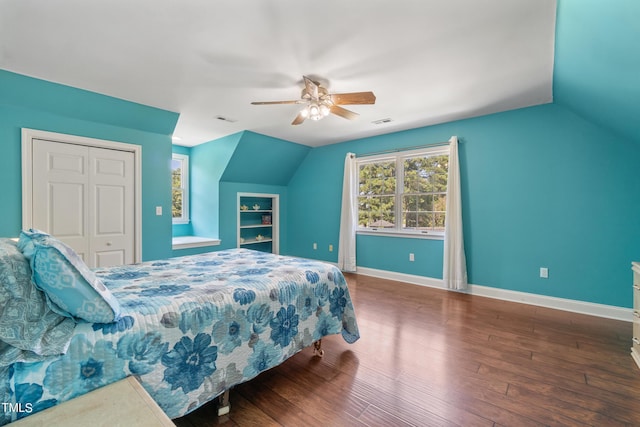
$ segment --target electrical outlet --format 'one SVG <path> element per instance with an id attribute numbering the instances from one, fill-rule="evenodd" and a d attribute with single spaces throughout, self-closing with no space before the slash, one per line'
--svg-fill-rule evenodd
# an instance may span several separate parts
<path id="1" fill-rule="evenodd" d="M 409 256 L 409 261 L 413 262 L 414 261 L 415 261 L 414 253 L 410 253 Z"/>
<path id="2" fill-rule="evenodd" d="M 333 245 L 329 245 L 329 252 L 332 252 L 333 250 Z"/>
<path id="3" fill-rule="evenodd" d="M 317 244 L 315 241 L 313 244 L 313 249 L 316 250 L 317 250 Z"/>
<path id="4" fill-rule="evenodd" d="M 540 277 L 545 279 L 548 278 L 548 268 L 544 267 L 541 267 L 540 270 Z"/>

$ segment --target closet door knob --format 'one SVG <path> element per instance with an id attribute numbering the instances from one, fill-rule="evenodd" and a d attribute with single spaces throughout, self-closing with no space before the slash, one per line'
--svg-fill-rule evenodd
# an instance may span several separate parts
<path id="1" fill-rule="evenodd" d="M 112 242 L 109 241 L 107 242 L 106 243 L 107 246 L 112 246 Z"/>

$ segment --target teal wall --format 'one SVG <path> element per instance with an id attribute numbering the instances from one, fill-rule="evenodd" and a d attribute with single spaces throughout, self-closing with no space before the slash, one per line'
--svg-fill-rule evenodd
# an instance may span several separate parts
<path id="1" fill-rule="evenodd" d="M 189 150 L 190 158 L 190 212 L 191 220 L 189 227 L 174 225 L 173 230 L 176 236 L 192 235 L 220 239 L 220 179 L 243 134 L 241 132 L 193 147 Z M 176 250 L 172 250 L 172 256 L 184 256 L 219 250 L 227 247 L 217 246 L 200 247 Z M 174 150 L 185 151 L 180 148 L 174 146 Z"/>
<path id="2" fill-rule="evenodd" d="M 310 150 L 310 147 L 263 135 L 248 131 L 244 131 L 241 139 L 226 167 L 221 180 L 227 182 L 250 183 L 257 183 L 273 185 L 287 185 L 291 177 Z"/>
<path id="3" fill-rule="evenodd" d="M 286 186 L 300 163 L 311 149 L 306 146 L 251 132 L 245 131 L 196 146 L 191 149 L 191 217 L 193 225 L 193 235 L 218 238 L 223 241 L 218 250 L 236 246 L 236 226 L 237 192 L 286 194 Z"/>
<path id="4" fill-rule="evenodd" d="M 287 242 L 287 190 L 287 186 L 282 186 L 248 183 L 242 183 L 220 182 L 218 195 L 219 199 L 217 213 L 219 232 L 216 237 L 220 239 L 220 245 L 176 250 L 173 251 L 172 256 L 181 256 L 197 254 L 233 248 L 237 248 L 237 215 L 238 211 L 237 196 L 238 192 L 251 193 L 259 193 L 278 194 L 280 205 L 280 221 L 279 225 L 280 239 L 280 253 L 286 250 Z"/>
<path id="5" fill-rule="evenodd" d="M 220 222 L 220 206 L 219 183 L 222 176 L 241 139 L 243 132 L 227 136 L 192 148 L 191 167 L 191 215 L 194 235 L 205 237 L 220 238 L 219 226 Z"/>
<path id="6" fill-rule="evenodd" d="M 553 85 L 554 102 L 567 107 L 591 121 L 618 133 L 623 137 L 640 143 L 640 129 L 637 124 L 640 117 L 640 55 L 638 45 L 640 38 L 640 0 L 558 0 Z"/>
<path id="7" fill-rule="evenodd" d="M 631 308 L 630 261 L 640 260 L 640 173 L 640 135 L 637 124 L 640 113 L 640 59 L 636 46 L 640 36 L 638 0 L 558 0 L 553 92 L 554 104 L 518 110 L 313 149 L 251 132 L 243 132 L 191 148 L 192 228 L 193 234 L 223 239 L 217 250 L 235 246 L 237 191 L 281 193 L 281 253 L 336 262 L 344 155 L 349 151 L 361 154 L 448 140 L 452 134 L 460 137 L 465 237 L 470 281 L 474 284 Z M 0 236 L 17 236 L 21 226 L 20 128 L 24 127 L 138 144 L 143 147 L 143 259 L 171 257 L 171 215 L 155 216 L 155 205 L 170 213 L 170 139 L 178 114 L 14 74 L 0 70 L 0 182 L 4 183 L 0 204 Z M 442 241 L 371 236 L 358 236 L 358 262 L 360 266 L 438 278 L 442 269 Z M 538 268 L 549 267 L 549 279 L 539 279 Z M 177 251 L 183 255 L 210 250 L 210 248 Z M 408 253 L 415 253 L 416 262 L 408 262 Z"/>
<path id="8" fill-rule="evenodd" d="M 0 201 L 0 236 L 16 237 L 22 227 L 21 158 L 21 127 L 135 144 L 142 146 L 142 256 L 146 260 L 171 256 L 171 214 L 155 216 L 155 206 L 162 206 L 163 212 L 168 213 L 171 207 L 170 188 L 171 133 L 178 119 L 178 114 L 109 97 L 0 70 L 0 145 L 2 152 L 0 159 L 0 181 L 3 185 Z"/>
<path id="9" fill-rule="evenodd" d="M 563 107 L 551 104 L 374 137 L 314 149 L 305 159 L 288 186 L 288 254 L 337 262 L 337 251 L 344 156 L 350 151 L 360 155 L 387 149 L 408 147 L 448 140 L 454 134 L 460 138 L 463 216 L 466 250 L 470 283 L 505 289 L 631 308 L 630 262 L 640 259 L 640 221 L 636 218 L 640 208 L 640 175 L 637 171 L 640 160 L 640 146 L 590 123 Z M 357 265 L 366 267 L 437 278 L 442 277 L 442 241 L 358 235 Z M 539 267 L 549 267 L 549 279 L 539 279 Z M 410 252 L 415 254 L 415 262 L 408 262 Z M 334 244 L 334 252 L 328 252 L 328 244 Z M 318 243 L 318 250 L 312 250 L 313 241 Z"/>
<path id="10" fill-rule="evenodd" d="M 309 147 L 247 131 L 244 131 L 190 148 L 191 227 L 173 226 L 175 236 L 191 234 L 204 237 L 218 238 L 222 243 L 218 246 L 173 251 L 173 255 L 178 256 L 232 248 L 237 246 L 237 192 L 280 194 L 280 252 L 286 249 L 287 239 L 287 191 L 286 186 L 303 159 L 311 151 Z M 174 147 L 174 151 L 184 151 L 184 147 Z"/>

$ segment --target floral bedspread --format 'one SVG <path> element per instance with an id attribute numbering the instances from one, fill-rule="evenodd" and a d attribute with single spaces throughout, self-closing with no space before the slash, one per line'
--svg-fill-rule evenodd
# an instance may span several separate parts
<path id="1" fill-rule="evenodd" d="M 95 270 L 120 303 L 124 314 L 118 322 L 107 324 L 77 323 L 67 354 L 34 363 L 16 363 L 0 371 L 0 398 L 12 404 L 9 411 L 0 411 L 0 425 L 70 399 L 133 374 L 170 418 L 180 417 L 214 398 L 232 386 L 244 382 L 277 365 L 324 336 L 340 333 L 348 343 L 353 343 L 359 336 L 355 315 L 345 279 L 338 269 L 329 264 L 241 249 L 234 249 L 205 254 Z"/>

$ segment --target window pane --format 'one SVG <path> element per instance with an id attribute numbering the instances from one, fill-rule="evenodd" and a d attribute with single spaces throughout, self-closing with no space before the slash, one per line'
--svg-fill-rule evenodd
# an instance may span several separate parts
<path id="1" fill-rule="evenodd" d="M 433 228 L 435 232 L 436 231 L 444 232 L 445 222 L 445 213 L 435 213 L 434 216 L 434 224 Z"/>
<path id="2" fill-rule="evenodd" d="M 178 189 L 172 189 L 172 218 L 182 218 L 182 208 L 183 194 L 182 190 Z"/>
<path id="3" fill-rule="evenodd" d="M 395 162 L 391 161 L 386 162 L 374 163 L 361 165 L 359 172 L 359 195 L 380 195 L 395 194 L 396 179 Z"/>
<path id="4" fill-rule="evenodd" d="M 359 225 L 362 227 L 387 228 L 395 226 L 395 196 L 367 196 L 365 197 L 359 197 L 358 203 L 359 205 Z"/>
<path id="5" fill-rule="evenodd" d="M 359 227 L 439 231 L 443 229 L 446 206 L 446 196 L 448 165 L 448 155 L 444 154 L 432 156 L 428 149 L 420 154 L 413 154 L 408 157 L 399 153 L 392 159 L 382 159 L 376 163 L 359 163 L 358 209 Z M 403 177 L 403 182 L 396 182 L 398 174 Z M 395 218 L 395 212 L 402 216 L 398 219 Z M 396 171 L 396 166 L 402 169 Z"/>
<path id="6" fill-rule="evenodd" d="M 429 194 L 426 194 L 419 197 L 418 209 L 417 210 L 421 212 L 429 212 L 433 211 L 433 195 Z"/>
<path id="7" fill-rule="evenodd" d="M 172 161 L 172 187 L 175 188 L 181 188 L 182 186 L 182 174 L 181 161 L 174 159 Z M 177 163 L 177 167 L 173 165 Z"/>
<path id="8" fill-rule="evenodd" d="M 404 193 L 410 193 L 439 192 L 446 192 L 446 187 L 448 168 L 448 155 L 441 155 L 439 156 L 423 156 L 407 158 L 404 161 Z"/>
<path id="9" fill-rule="evenodd" d="M 448 163 L 448 155 L 441 155 L 439 156 L 432 156 L 427 158 L 424 170 L 424 173 L 428 176 L 429 186 L 429 192 L 446 192 L 447 185 Z"/>
<path id="10" fill-rule="evenodd" d="M 413 229 L 417 227 L 417 213 L 414 211 L 410 211 L 408 212 L 404 212 L 403 217 L 403 228 L 409 228 Z"/>
<path id="11" fill-rule="evenodd" d="M 189 221 L 189 156 L 177 153 L 173 153 L 171 162 L 172 184 L 172 215 L 173 223 L 185 223 Z"/>
<path id="12" fill-rule="evenodd" d="M 444 220 L 444 212 L 446 208 L 446 188 L 448 168 L 448 155 L 405 157 L 403 161 L 404 172 L 403 223 L 404 228 L 424 230 L 436 230 Z"/>
<path id="13" fill-rule="evenodd" d="M 426 191 L 424 187 L 426 184 L 426 175 L 423 169 L 426 158 L 422 157 L 417 157 L 413 158 L 409 158 L 404 160 L 404 193 L 417 193 Z"/>
<path id="14" fill-rule="evenodd" d="M 405 212 L 413 211 L 417 211 L 419 202 L 420 196 L 416 195 L 404 195 L 402 201 L 403 199 L 403 206 L 402 210 Z"/>
<path id="15" fill-rule="evenodd" d="M 435 194 L 437 195 L 433 195 L 433 211 L 438 212 L 445 212 L 446 210 L 446 194 Z"/>
<path id="16" fill-rule="evenodd" d="M 404 196 L 403 199 L 404 203 L 403 208 L 403 227 L 414 229 L 418 228 L 422 225 L 419 221 L 425 222 L 420 218 L 423 218 L 425 213 L 430 213 L 432 204 L 432 195 L 411 195 L 409 196 Z"/>
<path id="17" fill-rule="evenodd" d="M 171 162 L 171 168 L 172 170 L 179 169 L 182 167 L 182 160 L 174 157 Z"/>
<path id="18" fill-rule="evenodd" d="M 418 214 L 418 223 L 417 228 L 423 230 L 428 230 L 433 228 L 434 219 L 432 213 L 424 213 L 424 212 Z"/>

